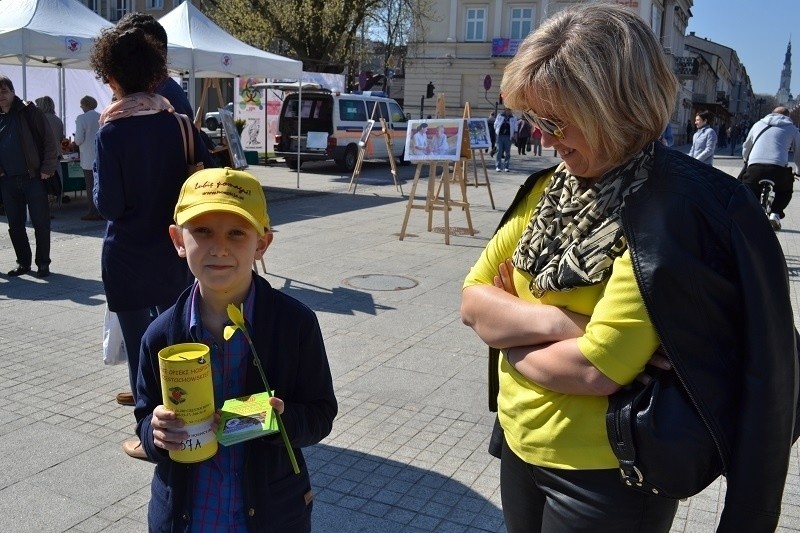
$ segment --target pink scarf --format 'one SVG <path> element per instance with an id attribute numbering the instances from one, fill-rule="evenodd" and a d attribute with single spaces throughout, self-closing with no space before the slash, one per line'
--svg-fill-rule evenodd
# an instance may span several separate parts
<path id="1" fill-rule="evenodd" d="M 104 109 L 100 117 L 99 121 L 101 125 L 111 121 L 132 116 L 146 115 L 153 114 L 163 111 L 175 112 L 173 108 L 165 97 L 156 94 L 140 92 L 127 95 L 112 103 Z"/>

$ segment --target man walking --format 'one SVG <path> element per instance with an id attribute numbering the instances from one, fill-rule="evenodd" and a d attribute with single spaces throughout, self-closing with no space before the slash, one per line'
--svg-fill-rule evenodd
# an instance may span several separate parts
<path id="1" fill-rule="evenodd" d="M 45 180 L 56 173 L 57 161 L 56 142 L 43 114 L 32 102 L 24 102 L 15 95 L 13 84 L 8 77 L 0 74 L 0 187 L 8 221 L 8 231 L 16 256 L 17 267 L 8 272 L 8 276 L 14 277 L 29 273 L 34 259 L 26 229 L 26 207 L 33 224 L 36 244 L 35 261 L 37 268 L 36 277 L 43 278 L 50 274 L 50 217 Z"/>
<path id="2" fill-rule="evenodd" d="M 509 173 L 509 165 L 511 157 L 511 147 L 516 138 L 517 126 L 517 121 L 510 109 L 505 109 L 504 112 L 497 117 L 494 124 L 494 128 L 496 133 L 496 146 L 497 150 L 496 157 L 496 171 L 499 172 L 503 170 Z"/>
<path id="3" fill-rule="evenodd" d="M 742 155 L 747 164 L 747 169 L 742 179 L 758 197 L 759 193 L 758 181 L 768 179 L 775 183 L 775 195 L 770 216 L 770 222 L 775 230 L 781 230 L 781 220 L 785 215 L 784 210 L 790 202 L 793 190 L 793 170 L 788 164 L 789 149 L 794 145 L 794 161 L 797 168 L 794 172 L 800 172 L 800 132 L 791 119 L 787 108 L 779 106 L 752 126 L 742 146 Z"/>

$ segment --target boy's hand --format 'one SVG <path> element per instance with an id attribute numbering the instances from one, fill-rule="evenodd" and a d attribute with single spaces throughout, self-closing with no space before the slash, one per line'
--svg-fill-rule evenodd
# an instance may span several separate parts
<path id="1" fill-rule="evenodd" d="M 274 396 L 269 399 L 270 405 L 273 409 L 278 415 L 282 415 L 284 411 L 284 402 L 279 398 Z"/>
<path id="2" fill-rule="evenodd" d="M 154 409 L 151 422 L 155 446 L 166 450 L 177 451 L 181 450 L 184 441 L 189 438 L 189 433 L 183 430 L 184 424 L 183 420 L 177 417 L 174 412 L 170 411 L 163 405 L 159 405 Z"/>

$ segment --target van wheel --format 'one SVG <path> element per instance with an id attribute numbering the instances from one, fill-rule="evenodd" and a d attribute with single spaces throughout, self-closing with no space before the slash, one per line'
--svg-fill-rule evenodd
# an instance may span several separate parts
<path id="1" fill-rule="evenodd" d="M 357 162 L 358 156 L 358 147 L 354 144 L 350 144 L 346 149 L 342 158 L 337 160 L 336 161 L 337 166 L 340 170 L 348 172 L 352 172 L 355 168 Z"/>
<path id="2" fill-rule="evenodd" d="M 285 162 L 288 168 L 292 170 L 295 170 L 302 166 L 302 160 L 298 165 L 298 161 L 297 158 L 287 158 L 286 157 Z"/>

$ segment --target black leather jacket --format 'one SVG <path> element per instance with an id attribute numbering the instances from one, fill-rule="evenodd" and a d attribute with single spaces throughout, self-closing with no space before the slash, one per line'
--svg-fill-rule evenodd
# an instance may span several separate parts
<path id="1" fill-rule="evenodd" d="M 673 365 L 699 409 L 717 443 L 726 468 L 727 494 L 718 532 L 750 532 L 773 531 L 777 526 L 792 443 L 796 440 L 795 417 L 798 401 L 798 362 L 786 264 L 780 245 L 752 192 L 732 177 L 692 158 L 656 143 L 653 173 L 644 185 L 626 199 L 622 212 L 623 227 L 631 253 L 634 271 L 648 314 Z M 499 225 L 541 177 L 551 174 L 552 168 L 530 176 Z M 496 352 L 490 352 L 490 409 L 496 410 Z"/>
<path id="2" fill-rule="evenodd" d="M 671 361 L 715 437 L 726 466 L 727 495 L 718 531 L 773 531 L 777 526 L 792 443 L 798 394 L 798 368 L 792 310 L 785 259 L 778 242 L 752 192 L 730 176 L 678 152 L 657 145 L 653 173 L 642 188 L 625 200 L 622 218 L 637 281 L 650 317 Z"/>

